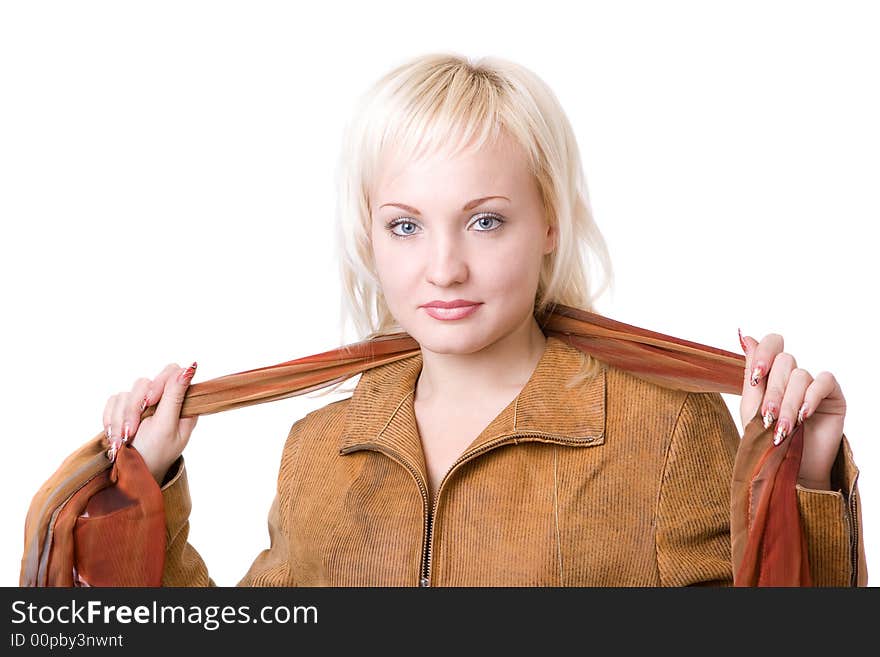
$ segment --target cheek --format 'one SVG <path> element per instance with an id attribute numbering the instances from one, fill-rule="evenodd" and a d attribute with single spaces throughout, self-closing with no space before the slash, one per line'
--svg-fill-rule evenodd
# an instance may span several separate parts
<path id="1" fill-rule="evenodd" d="M 394 248 L 396 244 L 389 244 L 386 239 L 374 242 L 373 255 L 376 272 L 384 295 L 390 306 L 394 304 L 396 299 L 405 296 L 413 291 L 413 276 L 418 275 L 415 271 L 418 263 L 407 257 L 398 249 Z"/>
<path id="2" fill-rule="evenodd" d="M 540 268 L 543 261 L 543 256 L 533 240 L 524 240 L 517 243 L 507 245 L 503 248 L 493 251 L 490 257 L 478 259 L 477 267 L 479 268 L 481 281 L 489 288 L 501 293 L 529 298 L 533 297 L 540 273 Z"/>
<path id="3" fill-rule="evenodd" d="M 396 258 L 394 253 L 393 244 L 389 244 L 385 236 L 379 235 L 378 236 L 374 233 L 372 237 L 372 251 L 375 268 L 380 280 L 384 283 L 386 279 L 392 279 L 396 267 L 399 262 L 399 258 Z"/>

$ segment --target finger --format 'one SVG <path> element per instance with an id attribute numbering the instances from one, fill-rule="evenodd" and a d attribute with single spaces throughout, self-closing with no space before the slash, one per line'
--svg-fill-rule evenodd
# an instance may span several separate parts
<path id="1" fill-rule="evenodd" d="M 123 414 L 123 433 L 128 429 L 130 438 L 133 438 L 139 427 L 141 414 L 146 406 L 145 396 L 151 384 L 151 380 L 143 377 L 137 379 L 134 383 L 129 398 L 128 402 Z"/>
<path id="2" fill-rule="evenodd" d="M 111 436 L 110 438 L 111 446 L 118 449 L 124 437 L 122 431 L 123 418 L 125 406 L 127 402 L 129 394 L 128 392 L 120 392 L 115 396 L 113 408 L 111 412 Z"/>
<path id="3" fill-rule="evenodd" d="M 757 385 L 770 371 L 776 356 L 784 350 L 784 341 L 782 336 L 778 334 L 772 333 L 767 335 L 759 342 L 754 350 L 752 357 L 752 363 L 750 363 L 751 376 L 750 381 L 753 385 Z"/>
<path id="4" fill-rule="evenodd" d="M 749 348 L 748 363 L 747 367 L 744 371 L 745 376 L 741 406 L 742 417 L 744 424 L 750 422 L 759 411 L 763 415 L 761 408 L 766 386 L 766 376 L 772 368 L 773 361 L 778 353 L 782 351 L 783 342 L 781 334 L 768 334 L 759 343 L 749 336 L 745 336 L 744 340 Z"/>
<path id="5" fill-rule="evenodd" d="M 102 425 L 104 428 L 105 434 L 109 441 L 111 436 L 111 430 L 112 412 L 116 402 L 116 395 L 112 395 L 106 401 L 102 417 Z"/>
<path id="6" fill-rule="evenodd" d="M 766 380 L 766 385 L 760 411 L 764 420 L 764 429 L 769 428 L 780 416 L 780 409 L 791 373 L 798 366 L 795 359 L 790 353 L 782 352 L 777 355 L 773 362 L 768 376 Z"/>
<path id="7" fill-rule="evenodd" d="M 742 350 L 745 355 L 745 368 L 747 372 L 750 372 L 752 357 L 754 352 L 754 348 L 757 344 L 757 341 L 753 338 L 749 336 L 744 336 L 738 327 L 738 332 L 739 340 Z"/>
<path id="8" fill-rule="evenodd" d="M 764 387 L 764 379 L 760 381 L 758 386 L 751 386 L 751 365 L 758 342 L 750 336 L 743 336 L 740 330 L 739 334 L 741 345 L 746 357 L 746 363 L 743 372 L 743 386 L 740 406 L 742 423 L 744 427 L 750 423 L 759 409 L 763 397 Z"/>
<path id="9" fill-rule="evenodd" d="M 794 427 L 798 424 L 798 411 L 804 399 L 806 391 L 814 379 L 809 372 L 802 368 L 795 367 L 790 372 L 783 396 L 779 406 L 778 416 L 776 422 L 776 430 L 773 443 L 778 445 L 789 435 Z M 781 354 L 776 361 L 780 358 L 785 354 Z"/>
<path id="10" fill-rule="evenodd" d="M 163 368 L 152 381 L 145 395 L 148 407 L 155 404 L 160 400 L 168 379 L 178 374 L 181 368 L 177 363 L 170 363 Z"/>
<path id="11" fill-rule="evenodd" d="M 839 384 L 834 375 L 824 370 L 817 375 L 805 392 L 804 399 L 798 414 L 802 421 L 806 420 L 816 412 L 820 405 L 824 408 L 828 407 L 828 412 L 845 413 L 846 403 Z"/>
<path id="12" fill-rule="evenodd" d="M 184 400 L 186 392 L 195 372 L 198 363 L 194 362 L 187 368 L 180 368 L 177 375 L 168 377 L 154 416 L 159 421 L 167 426 L 177 426 L 180 414 L 180 410 Z"/>

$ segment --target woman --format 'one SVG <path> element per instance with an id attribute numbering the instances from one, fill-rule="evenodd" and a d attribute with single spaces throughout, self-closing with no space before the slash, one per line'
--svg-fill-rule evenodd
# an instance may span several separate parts
<path id="1" fill-rule="evenodd" d="M 384 75 L 364 98 L 344 143 L 338 223 L 346 309 L 363 337 L 406 331 L 421 345 L 418 355 L 364 372 L 351 397 L 326 405 L 293 424 L 283 451 L 276 497 L 269 511 L 270 547 L 258 555 L 239 585 L 424 586 L 466 585 L 537 586 L 730 584 L 733 577 L 730 537 L 731 472 L 741 437 L 719 393 L 689 393 L 652 384 L 602 362 L 543 332 L 536 317 L 555 302 L 589 310 L 611 277 L 608 253 L 590 212 L 576 141 L 554 94 L 531 71 L 492 57 L 476 65 L 456 56 L 428 54 Z M 846 400 L 831 372 L 811 376 L 785 351 L 782 336 L 771 334 L 761 340 L 741 337 L 746 359 L 741 414 L 744 427 L 759 413 L 781 443 L 801 421 L 805 430 L 797 495 L 814 578 L 817 584 L 848 585 L 865 579 L 857 521 L 856 469 L 843 430 Z M 197 365 L 185 369 L 171 363 L 152 379 L 137 379 L 131 391 L 109 397 L 102 418 L 111 445 L 130 440 L 163 490 L 168 538 L 163 585 L 213 585 L 203 560 L 187 541 L 190 504 L 183 454 L 198 418 L 179 418 L 181 404 Z M 604 282 L 591 293 L 586 273 L 591 263 L 604 272 Z M 155 415 L 138 422 L 144 407 L 158 403 Z"/>

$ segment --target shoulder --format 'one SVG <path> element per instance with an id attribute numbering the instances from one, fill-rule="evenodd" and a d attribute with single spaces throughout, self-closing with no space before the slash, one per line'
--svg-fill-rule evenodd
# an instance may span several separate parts
<path id="1" fill-rule="evenodd" d="M 307 461 L 313 467 L 316 458 L 328 458 L 335 453 L 335 448 L 345 425 L 346 411 L 350 402 L 350 396 L 327 404 L 310 412 L 294 422 L 290 429 L 282 451 L 280 475 L 281 479 L 292 479 Z"/>
<path id="2" fill-rule="evenodd" d="M 610 403 L 615 403 L 628 408 L 637 407 L 642 411 L 657 409 L 667 410 L 680 408 L 688 396 L 688 392 L 648 380 L 631 371 L 611 364 L 594 356 L 590 358 L 578 348 L 555 336 L 550 336 L 553 377 L 558 377 L 560 381 L 572 379 L 567 385 L 580 384 L 586 390 L 590 390 L 600 382 L 604 382 L 606 399 Z M 592 363 L 588 367 L 588 358 Z M 586 380 L 579 380 L 586 375 Z"/>
<path id="3" fill-rule="evenodd" d="M 739 439 L 739 431 L 724 398 L 718 391 L 687 391 L 647 381 L 634 374 L 609 365 L 606 370 L 606 396 L 608 408 L 608 421 L 626 424 L 636 417 L 638 422 L 651 425 L 660 433 L 670 438 L 674 435 L 684 436 L 691 435 L 698 439 L 712 433 L 729 447 Z"/>
<path id="4" fill-rule="evenodd" d="M 349 406 L 351 402 L 351 396 L 334 401 L 310 412 L 295 422 L 291 428 L 288 440 L 305 433 L 311 433 L 317 431 L 324 434 L 330 433 L 336 435 L 341 433 L 345 423 Z"/>
<path id="5" fill-rule="evenodd" d="M 616 407 L 620 412 L 644 416 L 662 416 L 674 422 L 692 393 L 687 391 L 649 381 L 633 373 L 608 364 L 605 371 L 606 379 L 606 393 L 609 405 Z"/>

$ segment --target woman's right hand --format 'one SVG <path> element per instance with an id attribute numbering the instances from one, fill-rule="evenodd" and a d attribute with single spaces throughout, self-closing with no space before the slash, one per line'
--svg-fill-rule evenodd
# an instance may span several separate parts
<path id="1" fill-rule="evenodd" d="M 131 390 L 111 396 L 106 403 L 103 415 L 103 424 L 112 448 L 118 450 L 124 440 L 131 442 L 140 454 L 157 483 L 161 484 L 168 470 L 182 453 L 197 422 L 198 417 L 179 418 L 185 393 L 189 386 L 197 366 L 195 361 L 189 368 L 182 368 L 174 363 L 167 365 L 155 379 L 140 378 L 136 380 Z M 141 414 L 146 407 L 158 403 L 154 414 L 141 421 Z"/>

